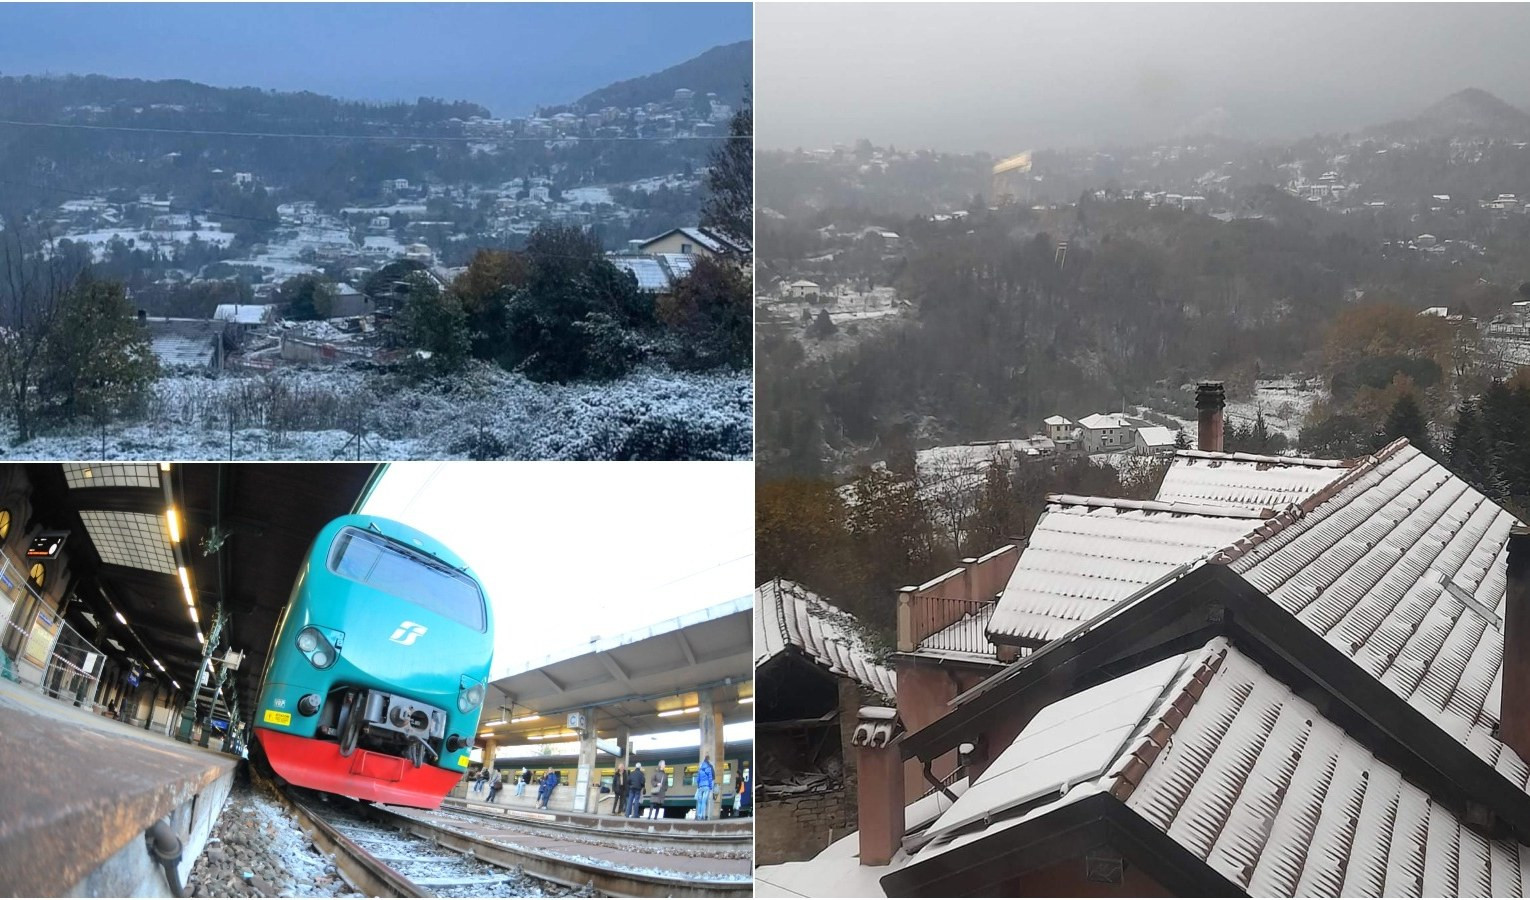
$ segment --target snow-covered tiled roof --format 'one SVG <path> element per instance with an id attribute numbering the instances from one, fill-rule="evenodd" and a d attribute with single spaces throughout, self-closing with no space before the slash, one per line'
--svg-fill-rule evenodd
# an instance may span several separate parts
<path id="1" fill-rule="evenodd" d="M 1301 502 L 1344 475 L 1353 464 L 1342 461 L 1218 453 L 1183 450 L 1177 453 L 1157 493 L 1157 500 L 1169 502 L 1212 503 L 1257 508 L 1279 508 L 1287 504 Z"/>
<path id="2" fill-rule="evenodd" d="M 1074 424 L 1066 417 L 1058 415 L 1052 415 L 1043 420 L 1045 424 L 1061 426 Z"/>
<path id="3" fill-rule="evenodd" d="M 609 259 L 616 267 L 634 274 L 640 291 L 663 292 L 669 289 L 669 278 L 663 267 L 657 259 L 650 257 L 613 257 Z"/>
<path id="4" fill-rule="evenodd" d="M 144 324 L 149 333 L 152 349 L 161 364 L 166 367 L 181 366 L 198 367 L 210 365 L 213 361 L 215 342 L 222 333 L 223 323 L 213 320 L 187 319 L 151 319 Z"/>
<path id="5" fill-rule="evenodd" d="M 1184 564 L 1228 546 L 1261 524 L 1258 511 L 1245 509 L 1112 500 L 1054 495 L 1035 527 L 989 623 L 988 634 L 995 639 L 1037 645 L 1050 641 L 1134 594 Z"/>
<path id="6" fill-rule="evenodd" d="M 217 304 L 212 319 L 223 321 L 228 321 L 243 324 L 260 324 L 266 321 L 268 316 L 274 309 L 274 305 L 268 304 Z"/>
<path id="7" fill-rule="evenodd" d="M 1511 840 L 1489 840 L 1468 826 L 1443 798 L 1431 797 L 1227 641 L 1218 637 L 1201 649 L 1173 657 L 1062 700 L 1045 709 L 925 834 L 923 847 L 899 861 L 901 870 L 928 865 L 948 853 L 1022 826 L 1044 829 L 1048 814 L 1083 799 L 1107 794 L 1252 896 L 1523 896 L 1530 883 L 1530 848 Z M 1024 807 L 1050 794 L 1057 798 L 1030 809 Z"/>
<path id="8" fill-rule="evenodd" d="M 1138 439 L 1149 447 L 1172 447 L 1176 440 L 1176 433 L 1165 427 L 1159 426 L 1150 426 L 1137 429 Z"/>
<path id="9" fill-rule="evenodd" d="M 662 263 L 673 280 L 680 280 L 689 275 L 696 261 L 695 255 L 679 253 L 661 253 L 655 255 Z"/>
<path id="10" fill-rule="evenodd" d="M 1417 449 L 1401 441 L 1349 472 L 1312 511 L 1249 547 L 1232 549 L 1225 557 L 1235 571 L 1522 789 L 1530 779 L 1530 767 L 1495 737 L 1503 646 L 1502 619 L 1506 588 L 1506 546 L 1515 518 Z"/>
<path id="11" fill-rule="evenodd" d="M 756 587 L 754 610 L 755 636 L 754 645 L 756 669 L 791 648 L 796 648 L 834 674 L 847 676 L 866 688 L 890 700 L 896 698 L 896 678 L 893 670 L 874 661 L 872 653 L 859 633 L 853 616 L 833 606 L 802 586 L 790 581 L 775 579 Z"/>
<path id="12" fill-rule="evenodd" d="M 1080 419 L 1078 424 L 1087 429 L 1126 428 L 1131 426 L 1121 415 L 1095 413 Z"/>

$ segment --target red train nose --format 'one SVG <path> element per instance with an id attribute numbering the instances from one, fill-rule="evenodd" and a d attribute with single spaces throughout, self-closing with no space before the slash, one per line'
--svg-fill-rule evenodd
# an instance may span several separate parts
<path id="1" fill-rule="evenodd" d="M 271 765 L 278 775 L 293 784 L 365 800 L 428 809 L 438 808 L 447 792 L 458 783 L 461 774 L 426 764 L 417 767 L 402 757 L 356 749 L 349 757 L 342 757 L 335 743 L 258 728 L 256 733 Z"/>

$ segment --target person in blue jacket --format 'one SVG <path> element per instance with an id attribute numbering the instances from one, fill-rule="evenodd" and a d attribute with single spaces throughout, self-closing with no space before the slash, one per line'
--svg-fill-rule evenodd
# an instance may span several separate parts
<path id="1" fill-rule="evenodd" d="M 557 770 L 549 770 L 542 780 L 539 788 L 538 803 L 538 808 L 547 808 L 552 794 L 561 779 Z"/>
<path id="2" fill-rule="evenodd" d="M 708 753 L 706 754 L 699 769 L 696 782 L 696 819 L 700 820 L 709 818 L 711 801 L 715 782 L 715 772 Z"/>

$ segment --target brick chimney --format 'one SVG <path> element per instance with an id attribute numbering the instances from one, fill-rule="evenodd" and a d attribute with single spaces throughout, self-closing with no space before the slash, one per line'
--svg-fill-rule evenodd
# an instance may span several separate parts
<path id="1" fill-rule="evenodd" d="M 1198 434 L 1197 449 L 1212 452 L 1223 452 L 1223 428 L 1225 397 L 1223 382 L 1199 382 L 1196 393 L 1196 405 L 1198 412 Z"/>
<path id="2" fill-rule="evenodd" d="M 1500 703 L 1499 738 L 1525 760 L 1530 761 L 1530 528 L 1516 526 L 1509 535 L 1507 549 L 1507 576 L 1505 606 L 1503 667 Z"/>
<path id="3" fill-rule="evenodd" d="M 859 864 L 865 866 L 885 866 L 901 848 L 905 830 L 904 764 L 899 749 L 901 738 L 895 709 L 866 706 L 861 709 L 854 740 L 858 757 L 858 802 Z"/>

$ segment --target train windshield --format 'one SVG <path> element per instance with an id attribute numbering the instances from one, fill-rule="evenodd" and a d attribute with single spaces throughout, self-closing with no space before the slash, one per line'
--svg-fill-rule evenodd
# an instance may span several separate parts
<path id="1" fill-rule="evenodd" d="M 475 581 L 461 572 L 437 560 L 384 537 L 352 528 L 345 528 L 335 541 L 330 556 L 330 569 L 342 577 L 371 586 L 480 631 L 485 629 L 485 615 L 482 595 Z"/>

